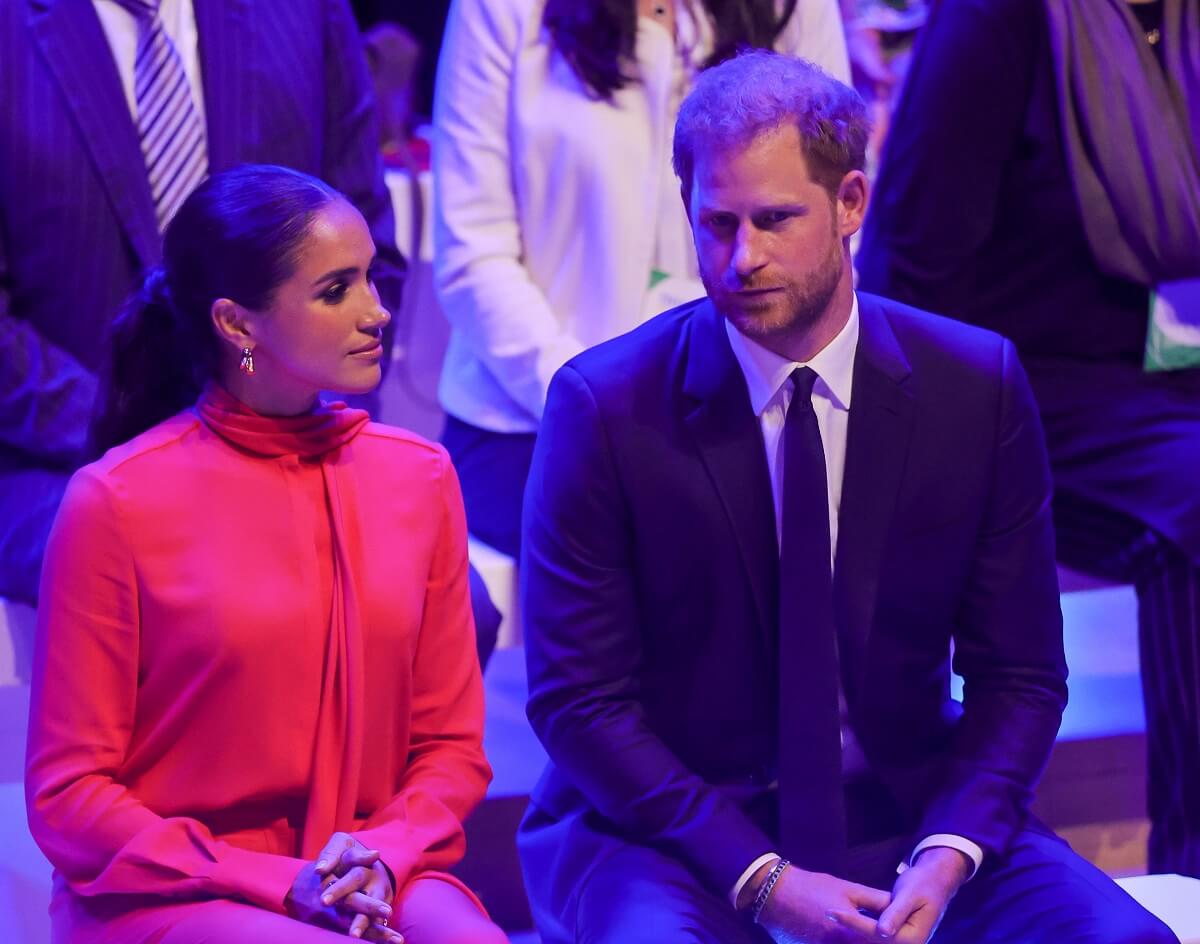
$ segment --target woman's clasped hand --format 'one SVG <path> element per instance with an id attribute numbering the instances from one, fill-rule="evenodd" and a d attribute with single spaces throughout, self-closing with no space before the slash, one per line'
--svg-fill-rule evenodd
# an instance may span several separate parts
<path id="1" fill-rule="evenodd" d="M 335 832 L 315 860 L 299 872 L 287 896 L 288 913 L 306 923 L 347 932 L 349 936 L 387 944 L 404 944 L 403 935 L 387 926 L 393 914 L 391 903 L 395 894 L 390 873 L 382 862 L 379 851 L 368 849 L 354 837 L 344 832 Z"/>

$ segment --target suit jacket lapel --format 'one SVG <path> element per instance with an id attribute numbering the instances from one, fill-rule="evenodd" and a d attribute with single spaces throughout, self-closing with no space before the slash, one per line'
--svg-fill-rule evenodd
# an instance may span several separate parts
<path id="1" fill-rule="evenodd" d="M 161 258 L 161 242 L 140 143 L 107 40 L 90 0 L 33 0 L 31 30 L 79 128 L 81 140 L 97 172 L 114 211 L 143 266 L 151 266 Z"/>
<path id="2" fill-rule="evenodd" d="M 202 80 L 205 102 L 207 144 L 210 173 L 242 163 L 256 153 L 260 130 L 255 119 L 255 101 L 260 57 L 254 53 L 255 34 L 249 0 L 194 0 Z"/>
<path id="3" fill-rule="evenodd" d="M 683 390 L 692 403 L 685 420 L 728 517 L 755 600 L 763 641 L 773 646 L 778 610 L 778 552 L 770 482 L 760 424 L 751 407 L 743 374 L 734 357 L 723 328 L 723 319 L 706 299 L 692 315 L 686 345 L 687 363 Z"/>
<path id="4" fill-rule="evenodd" d="M 883 552 L 905 467 L 913 416 L 913 400 L 907 383 L 911 370 L 877 297 L 859 293 L 860 337 L 855 359 L 852 401 L 848 426 L 845 470 L 839 515 L 839 532 L 835 571 L 835 602 L 841 648 L 841 668 L 848 701 L 853 706 L 863 666 L 863 656 L 874 614 Z"/>

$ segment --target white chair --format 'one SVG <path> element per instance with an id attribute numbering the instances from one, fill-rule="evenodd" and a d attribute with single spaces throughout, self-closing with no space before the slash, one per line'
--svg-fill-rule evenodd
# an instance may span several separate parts
<path id="1" fill-rule="evenodd" d="M 6 850 L 0 860 L 0 941 L 27 944 L 49 944 L 49 926 L 47 915 L 51 884 L 51 868 L 33 841 L 28 829 L 24 803 L 22 776 L 29 694 L 29 663 L 35 617 L 33 608 L 0 597 L 0 849 Z"/>
<path id="2" fill-rule="evenodd" d="M 0 685 L 15 684 L 22 681 L 28 683 L 31 652 L 36 612 L 32 607 L 0 597 Z"/>
<path id="3" fill-rule="evenodd" d="M 51 867 L 33 841 L 28 831 L 21 783 L 0 783 L 0 845 L 5 851 L 0 863 L 0 940 L 25 944 L 48 944 L 50 939 L 48 913 L 51 888 Z"/>
<path id="4" fill-rule="evenodd" d="M 472 537 L 468 537 L 469 559 L 481 576 L 493 603 L 501 614 L 502 619 L 498 632 L 497 649 L 513 648 L 521 645 L 522 637 L 518 613 L 517 570 L 516 560 Z"/>
<path id="5" fill-rule="evenodd" d="M 1182 944 L 1200 944 L 1200 880 L 1175 874 L 1159 874 L 1129 877 L 1118 879 L 1118 884 L 1145 908 L 1160 918 L 1177 936 Z"/>

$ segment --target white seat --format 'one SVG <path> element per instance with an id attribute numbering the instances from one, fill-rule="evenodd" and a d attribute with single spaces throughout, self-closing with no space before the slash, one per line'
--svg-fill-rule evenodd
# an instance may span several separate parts
<path id="1" fill-rule="evenodd" d="M 1158 874 L 1119 878 L 1117 883 L 1145 908 L 1158 917 L 1174 932 L 1182 944 L 1200 944 L 1200 880 L 1175 874 Z"/>
<path id="2" fill-rule="evenodd" d="M 498 632 L 497 649 L 512 648 L 522 645 L 522 636 L 518 612 L 517 567 L 515 559 L 470 536 L 468 542 L 469 559 L 481 576 L 493 603 L 500 612 L 502 619 Z"/>
<path id="3" fill-rule="evenodd" d="M 28 830 L 22 782 L 0 782 L 0 846 L 5 852 L 0 858 L 0 941 L 27 944 L 48 944 L 50 938 L 47 914 L 51 888 L 51 867 L 34 842 Z M 5 686 L 0 689 L 0 707 L 18 713 L 20 706 L 13 703 L 14 698 L 28 697 L 28 686 Z M 0 750 L 18 749 L 23 753 L 23 735 L 19 744 L 7 743 L 17 739 L 13 733 L 0 730 Z"/>
<path id="4" fill-rule="evenodd" d="M 13 684 L 21 681 L 28 682 L 30 651 L 36 612 L 32 607 L 0 597 L 0 685 Z M 23 644 L 18 644 L 17 639 L 22 640 Z"/>

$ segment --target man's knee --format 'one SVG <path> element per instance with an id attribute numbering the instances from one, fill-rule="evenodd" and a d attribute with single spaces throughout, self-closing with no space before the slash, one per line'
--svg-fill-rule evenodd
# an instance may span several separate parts
<path id="1" fill-rule="evenodd" d="M 750 944 L 754 939 L 753 933 L 734 912 L 729 903 L 711 892 L 681 863 L 651 850 L 640 847 L 629 847 L 598 866 L 588 878 L 580 893 L 576 915 L 576 942 L 588 944 Z"/>
<path id="2" fill-rule="evenodd" d="M 682 944 L 716 944 L 716 939 L 703 928 L 703 917 L 673 895 L 664 895 L 661 899 L 632 888 L 629 895 L 607 894 L 593 886 L 581 900 L 577 916 L 576 941 L 580 944 L 661 944 L 667 942 Z"/>
<path id="3" fill-rule="evenodd" d="M 700 937 L 678 928 L 666 929 L 656 925 L 639 925 L 632 928 L 612 928 L 596 929 L 580 926 L 576 939 L 579 944 L 663 944 L 668 941 L 680 944 L 713 944 L 712 939 L 707 937 Z"/>
<path id="4" fill-rule="evenodd" d="M 1077 924 L 1068 924 L 1067 933 L 1053 939 L 1053 944 L 1179 944 L 1178 939 L 1166 925 L 1118 887 L 1113 884 Z"/>
<path id="5" fill-rule="evenodd" d="M 1134 906 L 1129 913 L 1121 918 L 1104 924 L 1097 937 L 1089 937 L 1088 941 L 1095 941 L 1099 944 L 1179 944 L 1179 939 L 1163 922 L 1139 906 Z"/>

